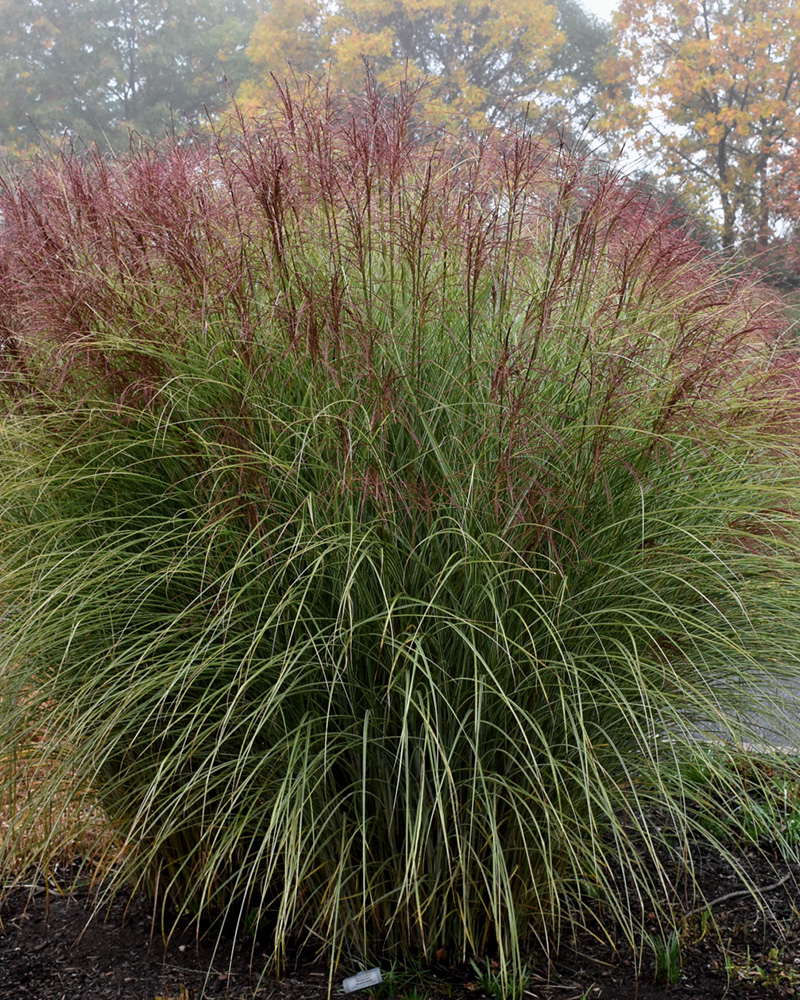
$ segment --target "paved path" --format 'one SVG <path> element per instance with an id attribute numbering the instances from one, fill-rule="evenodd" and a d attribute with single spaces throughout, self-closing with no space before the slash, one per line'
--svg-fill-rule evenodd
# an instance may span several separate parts
<path id="1" fill-rule="evenodd" d="M 761 682 L 755 682 L 759 697 L 763 704 L 763 710 L 758 712 L 744 712 L 740 717 L 750 731 L 748 742 L 755 746 L 761 745 L 782 748 L 792 752 L 800 753 L 800 679 L 791 682 L 779 681 L 765 676 Z M 703 734 L 704 738 L 717 733 L 724 738 L 724 734 L 719 726 L 710 725 Z"/>

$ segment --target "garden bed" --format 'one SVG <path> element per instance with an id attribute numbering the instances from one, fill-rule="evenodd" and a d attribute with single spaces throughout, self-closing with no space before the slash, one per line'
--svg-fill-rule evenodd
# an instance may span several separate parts
<path id="1" fill-rule="evenodd" d="M 176 931 L 165 948 L 145 898 L 118 899 L 96 912 L 88 886 L 67 893 L 70 872 L 62 869 L 58 876 L 32 893 L 23 887 L 10 894 L 0 908 L 0 997 L 29 1000 L 156 1000 L 189 1000 L 256 997 L 266 1000 L 316 1000 L 327 996 L 328 969 L 312 957 L 293 956 L 280 979 L 267 970 L 265 956 L 247 943 L 216 942 L 216 935 L 202 941 L 191 926 Z M 615 952 L 585 932 L 564 949 L 550 970 L 534 967 L 521 995 L 536 1000 L 615 1000 L 690 997 L 694 1000 L 794 997 L 800 988 L 800 913 L 796 888 L 800 867 L 763 854 L 743 853 L 739 859 L 758 887 L 775 887 L 765 893 L 765 908 L 758 908 L 729 864 L 707 849 L 697 852 L 699 884 L 712 905 L 713 921 L 699 912 L 688 918 L 681 943 L 644 956 L 638 979 L 633 954 L 622 944 Z M 449 967 L 443 963 L 427 971 L 388 974 L 386 962 L 380 997 L 410 1000 L 499 996 L 490 971 L 480 976 L 473 967 Z M 351 970 L 342 968 L 334 980 L 333 996 L 342 995 L 341 981 Z"/>

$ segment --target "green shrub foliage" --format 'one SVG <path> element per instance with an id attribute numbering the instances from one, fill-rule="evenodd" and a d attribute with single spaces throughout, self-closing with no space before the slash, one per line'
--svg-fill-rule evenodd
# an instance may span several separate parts
<path id="1" fill-rule="evenodd" d="M 341 954 L 496 954 L 506 975 L 533 944 L 552 951 L 563 929 L 602 905 L 636 941 L 652 908 L 669 920 L 679 902 L 667 849 L 672 837 L 715 835 L 686 811 L 680 758 L 692 732 L 719 745 L 709 761 L 736 797 L 754 790 L 718 761 L 751 737 L 738 709 L 759 696 L 747 679 L 798 672 L 797 364 L 783 346 L 780 310 L 751 281 L 726 275 L 661 212 L 612 173 L 526 132 L 452 135 L 428 125 L 416 94 L 381 97 L 370 91 L 349 103 L 287 92 L 281 114 L 115 158 L 47 155 L 3 189 L 0 279 L 4 414 L 0 506 L 3 544 L 0 734 L 7 763 L 41 761 L 40 778 L 8 821 L 7 850 L 18 851 L 57 783 L 85 804 L 97 801 L 118 841 L 121 876 L 147 887 L 170 912 L 225 916 L 239 931 L 258 929 L 280 956 L 290 938 L 310 938 Z M 29 856 L 44 861 L 59 849 L 57 822 Z"/>

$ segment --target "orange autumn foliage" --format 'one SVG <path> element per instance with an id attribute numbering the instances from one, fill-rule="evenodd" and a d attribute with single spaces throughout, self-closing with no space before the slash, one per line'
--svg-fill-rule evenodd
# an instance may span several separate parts
<path id="1" fill-rule="evenodd" d="M 289 70 L 299 76 L 328 76 L 336 90 L 356 92 L 363 84 L 365 57 L 378 85 L 392 85 L 407 79 L 429 81 L 427 102 L 428 114 L 442 113 L 477 126 L 530 103 L 535 114 L 571 90 L 568 80 L 551 80 L 552 58 L 565 39 L 556 26 L 556 8 L 543 0 L 496 0 L 490 6 L 483 0 L 343 0 L 334 4 L 316 0 L 273 0 L 263 13 L 252 36 L 248 54 L 255 72 L 239 91 L 239 101 L 249 111 L 268 100 L 270 73 L 283 80 Z"/>
<path id="2" fill-rule="evenodd" d="M 679 181 L 698 213 L 713 218 L 723 249 L 763 250 L 771 245 L 787 225 L 786 206 L 779 193 L 781 169 L 800 139 L 800 8 L 794 0 L 622 0 L 613 25 L 617 50 L 601 69 L 606 87 L 606 126 L 616 135 L 627 140 L 662 173 Z"/>

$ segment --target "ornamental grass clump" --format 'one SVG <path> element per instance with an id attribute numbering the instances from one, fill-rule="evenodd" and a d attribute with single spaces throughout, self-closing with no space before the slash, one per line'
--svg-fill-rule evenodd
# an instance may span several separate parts
<path id="1" fill-rule="evenodd" d="M 60 849 L 58 822 L 33 844 L 28 832 L 56 788 L 71 787 L 71 805 L 99 806 L 116 840 L 119 877 L 152 892 L 164 914 L 221 917 L 238 932 L 258 932 L 279 959 L 289 940 L 314 940 L 337 960 L 391 954 L 497 956 L 503 976 L 518 973 L 530 948 L 555 949 L 564 929 L 610 913 L 633 943 L 644 940 L 648 913 L 679 920 L 678 854 L 691 879 L 691 837 L 726 845 L 686 804 L 686 756 L 746 807 L 759 787 L 724 761 L 754 739 L 747 720 L 765 674 L 790 680 L 799 674 L 797 362 L 783 342 L 780 310 L 753 282 L 720 272 L 664 213 L 612 174 L 527 131 L 452 135 L 429 125 L 414 94 L 380 98 L 371 90 L 358 102 L 286 93 L 282 113 L 116 158 L 67 152 L 45 156 L 3 189 L 0 314 L 3 342 L 1 657 L 0 729 L 7 787 L 14 783 L 13 760 L 41 775 L 7 821 L 5 851 L 43 864 Z"/>

